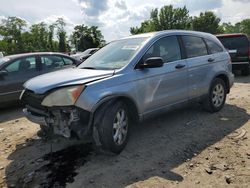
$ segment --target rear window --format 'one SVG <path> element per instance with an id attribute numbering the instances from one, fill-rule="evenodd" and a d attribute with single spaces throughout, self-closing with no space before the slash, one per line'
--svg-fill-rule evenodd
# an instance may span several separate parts
<path id="1" fill-rule="evenodd" d="M 231 37 L 225 36 L 222 36 L 218 37 L 218 38 L 224 46 L 225 48 L 229 50 L 240 49 L 248 49 L 249 45 L 249 41 L 247 37 L 245 36 L 229 36 Z"/>

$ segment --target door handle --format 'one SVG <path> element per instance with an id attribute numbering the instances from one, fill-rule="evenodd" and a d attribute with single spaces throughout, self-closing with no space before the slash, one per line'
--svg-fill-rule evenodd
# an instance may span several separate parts
<path id="1" fill-rule="evenodd" d="M 181 64 L 179 64 L 175 66 L 176 69 L 180 69 L 185 67 L 185 65 Z"/>
<path id="2" fill-rule="evenodd" d="M 206 61 L 210 62 L 214 62 L 215 59 L 211 58 L 210 58 Z"/>

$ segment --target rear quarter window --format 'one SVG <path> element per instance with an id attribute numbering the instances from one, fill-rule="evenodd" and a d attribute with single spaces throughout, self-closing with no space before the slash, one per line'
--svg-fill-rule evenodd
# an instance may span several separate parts
<path id="1" fill-rule="evenodd" d="M 64 64 L 67 65 L 73 65 L 74 63 L 74 61 L 68 58 L 64 57 L 63 58 Z"/>
<path id="2" fill-rule="evenodd" d="M 207 45 L 208 49 L 211 54 L 219 53 L 223 51 L 223 48 L 216 43 L 210 40 L 206 39 L 205 40 L 205 41 Z"/>

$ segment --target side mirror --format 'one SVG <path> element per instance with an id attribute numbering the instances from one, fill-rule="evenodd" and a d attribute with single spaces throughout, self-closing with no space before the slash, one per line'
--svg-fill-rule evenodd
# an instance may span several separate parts
<path id="1" fill-rule="evenodd" d="M 162 67 L 164 63 L 162 58 L 160 57 L 153 57 L 146 59 L 144 63 L 140 65 L 140 68 L 155 68 Z"/>
<path id="2" fill-rule="evenodd" d="M 3 70 L 0 70 L 0 77 L 4 77 L 4 76 L 8 75 L 8 72 Z"/>

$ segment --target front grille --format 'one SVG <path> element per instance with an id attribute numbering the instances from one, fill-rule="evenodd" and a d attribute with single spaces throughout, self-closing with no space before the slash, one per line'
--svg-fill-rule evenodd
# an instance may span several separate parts
<path id="1" fill-rule="evenodd" d="M 45 96 L 46 95 L 36 94 L 32 91 L 30 90 L 25 90 L 25 91 L 22 97 L 22 100 L 25 104 L 38 109 L 45 110 L 47 109 L 41 105 L 42 102 Z"/>

